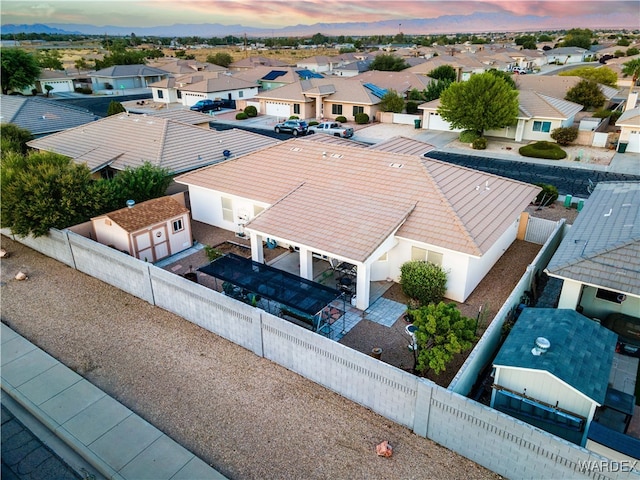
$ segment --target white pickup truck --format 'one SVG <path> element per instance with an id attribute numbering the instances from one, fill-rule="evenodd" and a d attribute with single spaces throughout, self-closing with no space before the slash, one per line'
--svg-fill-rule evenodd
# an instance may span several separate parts
<path id="1" fill-rule="evenodd" d="M 353 127 L 346 127 L 337 122 L 323 122 L 316 125 L 308 127 L 308 134 L 317 133 L 324 133 L 339 137 L 345 138 L 349 138 L 353 136 L 354 132 Z"/>

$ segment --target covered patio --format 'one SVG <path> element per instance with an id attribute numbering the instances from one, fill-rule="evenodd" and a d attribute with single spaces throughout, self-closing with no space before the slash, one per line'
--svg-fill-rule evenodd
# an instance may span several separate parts
<path id="1" fill-rule="evenodd" d="M 346 296 L 344 292 L 330 287 L 232 253 L 228 253 L 197 270 L 214 278 L 217 286 L 217 279 L 222 281 L 222 291 L 227 295 L 260 308 L 317 333 L 331 337 L 335 329 L 345 334 Z"/>

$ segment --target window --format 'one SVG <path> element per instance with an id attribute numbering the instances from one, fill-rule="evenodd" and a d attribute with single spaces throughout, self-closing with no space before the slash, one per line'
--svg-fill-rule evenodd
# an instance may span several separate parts
<path id="1" fill-rule="evenodd" d="M 174 233 L 181 231 L 184 229 L 183 223 L 182 219 L 179 219 L 172 222 L 173 230 Z"/>
<path id="2" fill-rule="evenodd" d="M 243 98 L 244 94 L 243 96 L 244 92 L 243 91 L 239 91 L 238 94 L 239 98 Z"/>
<path id="3" fill-rule="evenodd" d="M 300 104 L 294 104 L 293 106 L 293 110 L 294 114 L 300 114 Z"/>
<path id="4" fill-rule="evenodd" d="M 435 265 L 442 266 L 443 257 L 442 253 L 435 252 L 424 249 L 418 247 L 412 246 L 411 255 L 411 260 L 426 261 Z"/>
<path id="5" fill-rule="evenodd" d="M 233 202 L 231 198 L 221 197 L 222 208 L 222 212 L 223 220 L 230 222 L 234 222 L 233 213 Z"/>
<path id="6" fill-rule="evenodd" d="M 340 104 L 332 104 L 332 114 L 335 115 L 342 115 L 342 105 Z"/>
<path id="7" fill-rule="evenodd" d="M 182 99 L 182 92 L 179 90 L 177 90 L 177 97 L 178 99 Z"/>
<path id="8" fill-rule="evenodd" d="M 620 293 L 599 288 L 596 292 L 596 298 L 597 298 L 611 302 L 618 303 L 622 303 L 626 299 L 626 295 Z"/>
<path id="9" fill-rule="evenodd" d="M 163 91 L 161 90 L 157 90 L 157 95 L 159 99 L 163 99 Z"/>
<path id="10" fill-rule="evenodd" d="M 362 106 L 353 106 L 353 114 L 354 118 L 357 114 L 361 113 L 364 113 L 364 107 Z"/>
<path id="11" fill-rule="evenodd" d="M 551 129 L 551 122 L 548 122 L 534 121 L 533 127 L 533 131 L 536 132 L 542 132 L 549 133 Z"/>

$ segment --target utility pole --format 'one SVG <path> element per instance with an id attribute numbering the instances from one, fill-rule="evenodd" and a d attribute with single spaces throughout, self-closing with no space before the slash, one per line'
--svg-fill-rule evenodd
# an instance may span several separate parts
<path id="1" fill-rule="evenodd" d="M 245 58 L 248 58 L 247 41 L 247 35 L 245 32 L 244 37 L 244 42 Z"/>

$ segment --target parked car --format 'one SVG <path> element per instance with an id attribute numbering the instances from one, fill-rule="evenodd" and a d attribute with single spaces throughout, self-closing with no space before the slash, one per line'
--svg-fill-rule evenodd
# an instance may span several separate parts
<path id="1" fill-rule="evenodd" d="M 519 67 L 515 67 L 512 71 L 513 73 L 518 74 L 527 74 L 527 70 L 525 68 Z"/>
<path id="2" fill-rule="evenodd" d="M 308 131 L 308 125 L 305 121 L 297 120 L 287 120 L 284 122 L 282 122 L 275 125 L 274 130 L 277 133 L 290 133 L 295 136 L 301 135 L 305 135 Z"/>
<path id="3" fill-rule="evenodd" d="M 607 316 L 602 325 L 612 331 L 618 334 L 618 342 L 616 348 L 617 352 L 636 357 L 640 357 L 640 318 L 620 313 L 612 313 Z"/>
<path id="4" fill-rule="evenodd" d="M 219 100 L 204 99 L 197 102 L 192 106 L 191 105 L 190 110 L 195 111 L 203 112 L 214 111 L 219 111 L 223 106 L 223 101 Z"/>
<path id="5" fill-rule="evenodd" d="M 337 122 L 324 122 L 319 124 L 308 128 L 308 133 L 324 133 L 344 138 L 351 138 L 354 134 L 354 129 L 351 127 L 346 127 L 341 124 Z"/>

